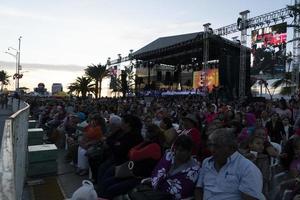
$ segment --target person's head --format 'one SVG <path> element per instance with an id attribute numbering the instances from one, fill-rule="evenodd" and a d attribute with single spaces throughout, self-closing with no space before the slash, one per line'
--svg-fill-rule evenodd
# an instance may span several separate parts
<path id="1" fill-rule="evenodd" d="M 248 126 L 246 127 L 255 126 L 256 120 L 256 118 L 254 114 L 250 113 L 246 113 L 244 116 L 243 121 L 243 125 Z"/>
<path id="2" fill-rule="evenodd" d="M 268 115 L 267 110 L 266 112 L 265 110 L 261 112 L 261 118 L 265 120 L 268 119 Z"/>
<path id="3" fill-rule="evenodd" d="M 294 141 L 293 142 L 293 149 L 295 157 L 300 158 L 300 137 L 295 137 Z"/>
<path id="4" fill-rule="evenodd" d="M 209 137 L 208 146 L 210 150 L 215 161 L 221 164 L 227 163 L 226 162 L 228 157 L 229 157 L 236 151 L 238 146 L 237 144 L 237 140 L 234 134 L 231 130 L 226 128 L 221 128 L 223 129 L 218 129 L 213 132 Z"/>
<path id="5" fill-rule="evenodd" d="M 119 129 L 121 126 L 122 122 L 122 118 L 117 115 L 113 115 L 115 114 L 111 115 L 110 116 L 108 123 L 109 128 L 111 132 L 115 132 L 114 131 Z"/>
<path id="6" fill-rule="evenodd" d="M 148 141 L 160 143 L 163 137 L 163 134 L 161 130 L 158 126 L 154 124 L 151 124 L 147 126 L 147 132 L 146 130 L 145 140 Z"/>
<path id="7" fill-rule="evenodd" d="M 279 107 L 283 110 L 287 109 L 287 104 L 286 100 L 282 99 L 279 101 Z"/>
<path id="8" fill-rule="evenodd" d="M 215 112 L 216 108 L 217 107 L 213 104 L 210 104 L 210 106 L 209 104 L 207 108 L 209 113 L 211 113 Z"/>
<path id="9" fill-rule="evenodd" d="M 257 118 L 255 125 L 256 128 L 261 127 L 263 127 L 263 123 L 261 118 Z"/>
<path id="10" fill-rule="evenodd" d="M 121 126 L 124 132 L 128 133 L 139 134 L 141 133 L 142 125 L 141 121 L 138 117 L 133 115 L 127 114 L 122 117 L 122 122 Z"/>
<path id="11" fill-rule="evenodd" d="M 259 127 L 255 129 L 253 135 L 260 137 L 263 137 L 265 141 L 269 138 L 267 138 L 268 136 L 265 128 L 261 128 Z"/>
<path id="12" fill-rule="evenodd" d="M 242 122 L 243 118 L 243 116 L 242 112 L 239 112 L 235 113 L 235 120 L 239 122 Z"/>
<path id="13" fill-rule="evenodd" d="M 278 113 L 276 113 L 274 112 L 271 117 L 271 120 L 275 122 L 276 121 L 280 118 L 279 117 Z"/>
<path id="14" fill-rule="evenodd" d="M 146 115 L 143 120 L 143 122 L 146 126 L 151 124 L 152 122 L 152 117 L 150 115 Z"/>
<path id="15" fill-rule="evenodd" d="M 264 149 L 264 137 L 256 135 L 254 135 L 250 137 L 249 140 L 249 147 L 250 151 L 255 151 L 259 153 L 262 153 Z"/>
<path id="16" fill-rule="evenodd" d="M 184 117 L 183 118 L 183 125 L 185 129 L 188 129 L 197 127 L 197 121 L 196 117 L 192 114 L 188 114 Z"/>
<path id="17" fill-rule="evenodd" d="M 180 163 L 184 163 L 188 161 L 190 158 L 192 154 L 193 145 L 194 145 L 193 141 L 192 140 L 189 136 L 185 135 L 180 135 L 175 141 L 174 145 L 175 155 L 175 160 Z"/>
<path id="18" fill-rule="evenodd" d="M 165 117 L 165 119 L 164 117 L 160 123 L 160 128 L 164 130 L 167 130 L 173 127 L 171 118 L 167 117 Z"/>
<path id="19" fill-rule="evenodd" d="M 282 120 L 283 125 L 285 126 L 289 125 L 290 121 L 289 123 L 289 118 L 288 117 L 284 117 Z"/>
<path id="20" fill-rule="evenodd" d="M 242 128 L 242 124 L 236 120 L 233 120 L 228 122 L 228 127 L 231 128 L 236 136 L 241 132 Z"/>
<path id="21" fill-rule="evenodd" d="M 225 118 L 229 121 L 234 119 L 234 114 L 233 110 L 228 110 L 225 114 Z"/>
<path id="22" fill-rule="evenodd" d="M 100 125 L 100 126 L 104 124 L 105 124 L 105 120 L 99 113 L 95 113 L 91 115 L 90 122 L 92 125 L 96 126 Z"/>
<path id="23" fill-rule="evenodd" d="M 122 121 L 122 118 L 117 115 L 112 114 L 111 116 L 110 114 L 109 122 L 110 126 L 120 126 Z"/>

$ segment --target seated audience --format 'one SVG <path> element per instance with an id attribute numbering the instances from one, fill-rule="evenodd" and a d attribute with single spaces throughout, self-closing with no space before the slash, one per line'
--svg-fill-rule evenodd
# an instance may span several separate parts
<path id="1" fill-rule="evenodd" d="M 261 172 L 252 162 L 241 155 L 237 150 L 237 143 L 235 135 L 227 129 L 219 129 L 210 135 L 209 140 L 209 145 L 212 155 L 211 157 L 207 158 L 203 161 L 201 172 L 199 176 L 195 192 L 195 196 L 196 200 L 205 199 L 203 200 L 213 199 L 217 200 L 222 199 L 228 199 L 232 200 L 237 199 L 265 199 L 265 198 L 262 192 L 263 186 L 263 180 Z"/>
<path id="2" fill-rule="evenodd" d="M 174 199 L 182 199 L 187 198 L 193 195 L 194 188 L 197 180 L 200 169 L 200 165 L 192 156 L 193 143 L 191 138 L 185 135 L 179 135 L 175 142 L 173 151 L 168 151 L 165 155 L 160 161 L 155 168 L 153 172 L 151 181 L 153 189 L 162 191 L 167 192 L 173 195 Z"/>

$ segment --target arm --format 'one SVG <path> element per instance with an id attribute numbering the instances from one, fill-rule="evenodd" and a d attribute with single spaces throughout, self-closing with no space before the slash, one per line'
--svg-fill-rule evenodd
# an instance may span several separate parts
<path id="1" fill-rule="evenodd" d="M 256 198 L 255 198 L 244 193 L 242 193 L 241 196 L 242 196 L 242 200 L 260 200 Z"/>
<path id="2" fill-rule="evenodd" d="M 266 148 L 266 152 L 267 152 L 269 156 L 274 157 L 278 157 L 279 156 L 279 152 L 272 146 L 271 145 L 267 147 Z"/>
<path id="3" fill-rule="evenodd" d="M 239 191 L 241 192 L 242 199 L 247 200 L 261 199 L 265 199 L 263 193 L 262 195 L 263 181 L 262 175 L 260 171 L 253 163 L 249 161 L 251 163 L 249 163 L 244 167 L 240 170 L 242 171 L 241 175 L 241 179 L 239 187 Z"/>
<path id="4" fill-rule="evenodd" d="M 299 176 L 299 173 L 297 169 L 290 169 L 289 174 L 290 172 L 291 177 L 295 178 Z"/>

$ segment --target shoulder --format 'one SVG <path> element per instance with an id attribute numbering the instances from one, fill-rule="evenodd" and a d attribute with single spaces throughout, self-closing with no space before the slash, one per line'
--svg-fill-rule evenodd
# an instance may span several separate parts
<path id="1" fill-rule="evenodd" d="M 212 158 L 213 160 L 213 157 L 211 156 L 203 160 L 202 164 L 202 168 L 208 167 L 209 166 L 211 162 L 213 162 Z"/>
<path id="2" fill-rule="evenodd" d="M 250 172 L 255 172 L 259 173 L 260 171 L 259 170 L 253 162 L 243 156 L 244 155 L 239 154 L 236 160 L 236 166 L 235 166 L 238 170 L 239 168 L 238 172 L 241 173 L 242 177 L 244 175 L 246 175 Z"/>

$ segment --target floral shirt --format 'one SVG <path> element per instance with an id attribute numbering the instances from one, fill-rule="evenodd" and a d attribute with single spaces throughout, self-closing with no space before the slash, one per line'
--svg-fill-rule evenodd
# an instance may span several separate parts
<path id="1" fill-rule="evenodd" d="M 152 187 L 155 189 L 159 189 L 160 191 L 164 191 L 170 193 L 175 200 L 180 199 L 187 198 L 193 195 L 195 186 L 200 172 L 200 164 L 196 160 L 192 158 L 186 163 L 180 166 L 174 170 L 170 170 L 174 162 L 174 153 L 169 150 L 156 166 L 152 174 Z"/>

